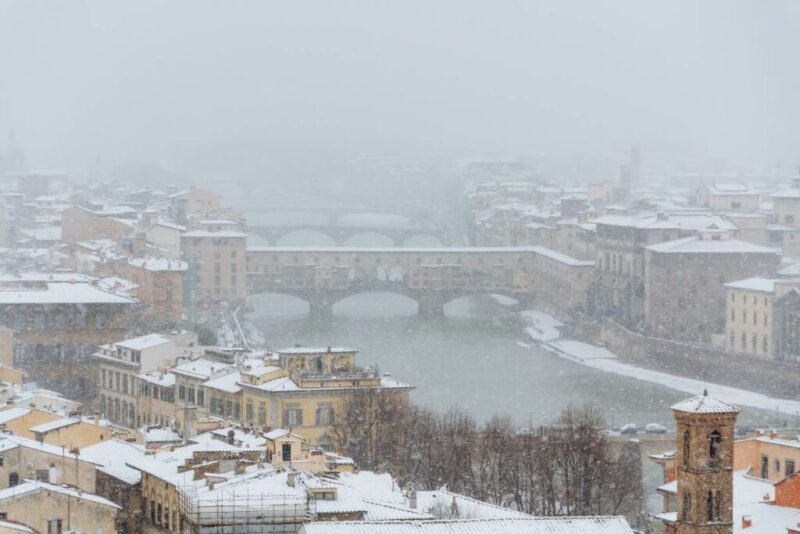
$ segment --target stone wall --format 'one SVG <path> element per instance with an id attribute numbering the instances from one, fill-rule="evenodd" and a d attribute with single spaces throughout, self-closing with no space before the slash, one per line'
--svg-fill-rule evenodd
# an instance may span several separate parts
<path id="1" fill-rule="evenodd" d="M 597 322 L 578 320 L 571 327 L 572 335 L 592 343 L 601 342 L 624 361 L 642 367 L 667 373 L 745 389 L 780 398 L 800 399 L 800 365 L 749 357 L 745 355 L 727 352 L 708 346 L 674 341 L 640 335 L 626 329 L 614 321 L 608 320 Z"/>

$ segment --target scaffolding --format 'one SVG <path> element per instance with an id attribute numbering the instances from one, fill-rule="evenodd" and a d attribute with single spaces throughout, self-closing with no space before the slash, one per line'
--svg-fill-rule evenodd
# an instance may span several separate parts
<path id="1" fill-rule="evenodd" d="M 184 527 L 183 534 L 283 534 L 296 533 L 305 522 L 312 521 L 315 516 L 315 503 L 306 496 L 279 495 L 260 492 L 250 495 L 248 484 L 213 491 L 214 495 L 203 495 L 198 493 L 197 488 L 190 486 L 180 490 L 180 511 Z"/>

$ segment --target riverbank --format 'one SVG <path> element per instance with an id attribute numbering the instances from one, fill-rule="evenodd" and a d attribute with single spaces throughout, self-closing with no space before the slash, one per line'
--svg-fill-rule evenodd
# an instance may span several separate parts
<path id="1" fill-rule="evenodd" d="M 577 340 L 560 337 L 564 324 L 548 314 L 533 310 L 526 310 L 520 314 L 529 323 L 526 330 L 533 343 L 558 356 L 591 368 L 664 386 L 691 395 L 696 395 L 706 389 L 716 397 L 736 405 L 777 412 L 794 417 L 800 413 L 800 401 L 775 397 L 737 387 L 710 382 L 649 369 L 623 362 L 619 355 L 604 347 Z"/>

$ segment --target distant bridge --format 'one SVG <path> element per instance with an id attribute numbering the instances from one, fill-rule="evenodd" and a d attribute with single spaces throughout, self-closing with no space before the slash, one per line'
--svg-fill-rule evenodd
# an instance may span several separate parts
<path id="1" fill-rule="evenodd" d="M 298 231 L 314 231 L 328 236 L 338 245 L 344 245 L 347 240 L 353 237 L 365 234 L 377 234 L 391 240 L 394 246 L 403 246 L 412 238 L 422 236 L 433 238 L 441 245 L 447 245 L 448 235 L 446 227 L 442 224 L 425 220 L 421 223 L 409 222 L 405 215 L 388 213 L 378 213 L 362 210 L 341 209 L 313 210 L 306 212 L 299 210 L 288 210 L 285 215 L 304 215 L 294 222 L 264 220 L 259 217 L 260 212 L 248 211 L 248 231 L 266 239 L 271 245 L 276 245 L 281 238 Z M 347 216 L 362 216 L 361 220 L 348 221 Z M 275 215 L 275 210 L 264 212 L 264 215 Z M 390 220 L 380 220 L 382 216 Z M 374 216 L 372 221 L 370 216 Z"/>
<path id="2" fill-rule="evenodd" d="M 480 248 L 396 248 L 252 247 L 247 250 L 247 290 L 249 295 L 264 293 L 288 294 L 308 301 L 312 315 L 321 316 L 331 314 L 334 302 L 359 293 L 379 291 L 395 293 L 410 297 L 418 302 L 420 316 L 442 316 L 445 303 L 464 296 L 489 293 L 505 295 L 524 302 L 530 300 L 538 293 L 560 287 L 559 280 L 568 275 L 568 269 L 593 269 L 593 263 L 575 260 L 540 247 Z"/>

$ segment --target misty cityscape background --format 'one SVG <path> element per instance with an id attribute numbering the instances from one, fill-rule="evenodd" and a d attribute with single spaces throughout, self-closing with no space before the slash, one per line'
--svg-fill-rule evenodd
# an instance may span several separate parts
<path id="1" fill-rule="evenodd" d="M 642 147 L 646 172 L 657 178 L 676 171 L 789 172 L 798 163 L 797 142 L 799 74 L 796 64 L 800 7 L 796 2 L 500 2 L 491 4 L 447 0 L 438 2 L 310 2 L 285 4 L 246 1 L 220 5 L 216 2 L 0 2 L 0 110 L 0 132 L 14 132 L 31 168 L 66 169 L 77 176 L 133 178 L 152 184 L 165 176 L 202 183 L 271 184 L 289 188 L 340 179 L 344 185 L 360 158 L 388 158 L 424 162 L 432 171 L 460 157 L 529 157 L 550 179 L 614 179 L 630 145 Z"/>

